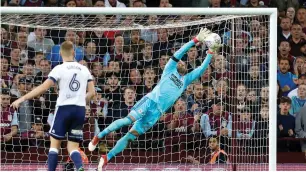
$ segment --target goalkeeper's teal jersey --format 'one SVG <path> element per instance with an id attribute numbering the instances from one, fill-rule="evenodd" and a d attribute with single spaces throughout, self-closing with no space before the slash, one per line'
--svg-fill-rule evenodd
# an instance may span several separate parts
<path id="1" fill-rule="evenodd" d="M 207 68 L 213 55 L 208 54 L 205 59 L 201 66 L 198 67 L 191 72 L 183 76 L 180 75 L 177 70 L 177 62 L 172 59 L 169 60 L 164 69 L 163 73 L 159 82 L 156 87 L 146 96 L 157 103 L 159 110 L 163 113 L 174 104 L 176 100 L 180 97 L 183 92 L 187 87 L 190 84 L 196 79 L 200 77 Z M 195 45 L 195 42 L 192 40 L 179 49 L 174 55 L 174 59 L 180 60 L 183 56 L 191 47 Z"/>

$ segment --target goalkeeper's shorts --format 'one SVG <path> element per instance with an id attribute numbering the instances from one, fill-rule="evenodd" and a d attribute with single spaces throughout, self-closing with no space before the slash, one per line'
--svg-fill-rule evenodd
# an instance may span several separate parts
<path id="1" fill-rule="evenodd" d="M 136 121 L 131 129 L 137 131 L 138 134 L 143 134 L 147 131 L 157 122 L 161 115 L 162 114 L 158 107 L 158 106 L 154 101 L 149 98 L 145 96 L 134 105 L 129 114 L 129 115 L 133 117 Z"/>

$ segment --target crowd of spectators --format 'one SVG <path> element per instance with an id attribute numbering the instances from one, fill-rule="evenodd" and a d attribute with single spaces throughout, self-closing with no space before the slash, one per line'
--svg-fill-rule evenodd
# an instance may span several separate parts
<path id="1" fill-rule="evenodd" d="M 132 106 L 142 97 L 151 91 L 157 83 L 167 62 L 174 52 L 193 37 L 203 25 L 221 35 L 224 45 L 219 54 L 214 56 L 211 64 L 199 80 L 190 85 L 182 96 L 148 133 L 138 138 L 138 142 L 131 144 L 133 148 L 163 147 L 162 138 L 179 136 L 185 134 L 197 140 L 205 142 L 204 147 L 207 147 L 207 138 L 218 137 L 220 142 L 220 148 L 230 153 L 232 144 L 239 144 L 243 153 L 249 148 L 254 153 L 267 152 L 269 109 L 269 92 L 268 79 L 277 79 L 268 77 L 269 63 L 269 53 L 268 17 L 263 16 L 234 19 L 235 33 L 232 32 L 232 20 L 212 24 L 173 28 L 147 29 L 139 29 L 124 31 L 83 31 L 19 27 L 12 25 L 1 25 L 1 148 L 10 151 L 17 144 L 33 146 L 45 146 L 49 136 L 48 131 L 52 123 L 58 90 L 56 85 L 45 94 L 24 102 L 17 111 L 9 107 L 10 103 L 33 89 L 46 80 L 51 69 L 62 62 L 59 52 L 60 43 L 67 39 L 75 44 L 75 60 L 91 69 L 94 78 L 97 94 L 87 108 L 84 130 L 84 141 L 89 140 L 113 121 L 127 116 Z M 3 0 L 2 6 L 22 6 L 103 7 L 123 8 L 128 7 L 208 7 L 212 8 L 227 7 L 277 7 L 279 14 L 278 39 L 278 66 L 277 77 L 278 85 L 277 138 L 306 138 L 306 20 L 306 2 L 302 0 L 202 0 L 80 0 Z M 198 45 L 191 48 L 182 59 L 187 62 L 189 72 L 202 64 L 206 49 L 205 45 Z M 148 24 L 182 23 L 191 20 L 196 20 L 205 16 L 160 16 L 152 15 L 144 18 Z M 306 151 L 306 140 L 293 141 L 279 139 L 278 144 L 278 151 Z M 109 135 L 99 148 L 105 152 L 113 145 L 115 141 L 128 131 L 130 127 L 126 127 Z M 127 21 L 134 25 L 137 17 L 117 15 L 113 20 L 122 24 Z M 190 149 L 204 145 L 194 141 Z"/>

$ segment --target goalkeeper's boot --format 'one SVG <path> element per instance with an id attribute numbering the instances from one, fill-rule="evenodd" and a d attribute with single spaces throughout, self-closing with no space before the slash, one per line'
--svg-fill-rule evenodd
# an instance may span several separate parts
<path id="1" fill-rule="evenodd" d="M 98 167 L 98 171 L 102 171 L 102 169 L 107 163 L 107 156 L 106 155 L 102 155 L 99 162 Z"/>
<path id="2" fill-rule="evenodd" d="M 91 141 L 88 146 L 89 151 L 94 151 L 99 142 L 99 138 L 96 136 L 94 136 L 94 137 Z"/>

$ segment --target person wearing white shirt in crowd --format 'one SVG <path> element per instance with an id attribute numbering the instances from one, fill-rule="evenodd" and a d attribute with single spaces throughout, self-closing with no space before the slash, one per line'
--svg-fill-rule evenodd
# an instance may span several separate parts
<path id="1" fill-rule="evenodd" d="M 53 39 L 45 38 L 46 33 L 47 34 L 46 30 L 38 27 L 37 29 L 36 27 L 34 31 L 35 35 L 35 39 L 33 40 L 28 40 L 28 46 L 32 48 L 36 51 L 42 52 L 46 54 L 50 53 L 51 49 L 54 45 Z"/>
<path id="2" fill-rule="evenodd" d="M 298 85 L 302 84 L 306 84 L 306 74 L 302 74 L 300 75 L 299 76 L 297 85 L 298 83 Z M 298 94 L 298 88 L 295 89 L 289 92 L 288 96 L 291 100 L 293 96 L 297 96 Z"/>

